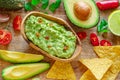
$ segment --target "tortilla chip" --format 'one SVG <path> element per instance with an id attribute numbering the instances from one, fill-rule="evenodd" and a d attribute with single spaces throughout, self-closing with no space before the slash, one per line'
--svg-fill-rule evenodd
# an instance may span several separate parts
<path id="1" fill-rule="evenodd" d="M 106 58 L 114 60 L 117 56 L 120 56 L 120 46 L 98 46 L 94 47 L 94 50 L 98 56 L 102 58 Z"/>
<path id="2" fill-rule="evenodd" d="M 103 58 L 107 58 L 113 60 L 113 64 L 108 71 L 104 76 L 102 80 L 115 80 L 115 79 L 120 71 L 120 46 L 96 46 L 98 47 L 94 47 L 94 50 L 99 57 Z"/>
<path id="3" fill-rule="evenodd" d="M 82 59 L 80 60 L 82 63 L 83 64 L 89 69 L 96 78 L 97 80 L 101 80 L 104 75 L 110 67 L 112 64 L 113 63 L 112 60 L 106 59 L 108 58 L 100 58 L 102 59 L 98 58 L 93 58 L 95 59 Z"/>
<path id="4" fill-rule="evenodd" d="M 92 73 L 91 74 L 90 70 L 87 70 L 82 76 L 80 79 L 81 80 L 96 80 L 96 79 Z"/>
<path id="5" fill-rule="evenodd" d="M 47 74 L 47 78 L 57 79 L 68 80 L 76 80 L 76 77 L 72 67 L 70 63 L 68 62 L 62 62 L 56 61 L 53 65 L 52 67 Z"/>

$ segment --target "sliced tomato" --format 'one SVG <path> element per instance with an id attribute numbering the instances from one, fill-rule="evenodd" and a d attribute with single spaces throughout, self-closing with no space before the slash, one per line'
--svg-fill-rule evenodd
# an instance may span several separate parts
<path id="1" fill-rule="evenodd" d="M 109 41 L 105 40 L 101 40 L 100 43 L 101 46 L 111 46 L 112 45 Z"/>
<path id="2" fill-rule="evenodd" d="M 90 36 L 90 40 L 92 45 L 95 46 L 99 46 L 99 40 L 96 34 L 95 33 L 91 33 Z"/>
<path id="3" fill-rule="evenodd" d="M 0 30 L 0 44 L 2 45 L 6 45 L 10 43 L 12 39 L 12 35 L 9 31 L 5 30 Z"/>
<path id="4" fill-rule="evenodd" d="M 86 32 L 77 32 L 78 37 L 82 40 L 86 38 L 87 35 Z"/>
<path id="5" fill-rule="evenodd" d="M 13 22 L 13 26 L 14 30 L 18 30 L 19 31 L 20 30 L 20 26 L 22 21 L 22 17 L 19 15 L 18 15 L 14 18 Z"/>

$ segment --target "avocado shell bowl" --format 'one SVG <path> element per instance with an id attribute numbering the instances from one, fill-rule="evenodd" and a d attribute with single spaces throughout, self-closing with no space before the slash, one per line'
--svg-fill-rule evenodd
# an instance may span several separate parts
<path id="1" fill-rule="evenodd" d="M 29 45 L 30 46 L 36 50 L 41 52 L 42 54 L 47 56 L 48 57 L 53 59 L 54 60 L 63 61 L 68 62 L 73 61 L 76 57 L 80 55 L 81 51 L 81 43 L 75 32 L 67 22 L 59 18 L 49 15 L 39 12 L 34 11 L 29 13 L 24 17 L 23 21 L 22 19 L 21 28 L 21 32 L 23 37 L 27 42 Z M 51 56 L 53 55 L 47 54 L 49 53 L 43 50 L 37 46 L 27 38 L 27 35 L 26 37 L 24 26 L 25 26 L 25 22 L 30 15 L 39 16 L 44 18 L 55 22 L 59 24 L 64 26 L 66 29 L 67 30 L 72 32 L 76 37 L 76 47 L 74 52 L 71 57 L 66 59 L 57 57 L 55 56 Z"/>

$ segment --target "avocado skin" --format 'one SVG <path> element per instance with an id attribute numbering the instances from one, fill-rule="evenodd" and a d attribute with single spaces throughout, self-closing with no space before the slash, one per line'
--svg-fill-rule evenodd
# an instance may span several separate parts
<path id="1" fill-rule="evenodd" d="M 25 80 L 39 74 L 49 69 L 50 68 L 50 64 L 48 63 L 31 63 L 29 64 L 19 64 L 7 67 L 8 68 L 3 69 L 1 75 L 2 73 L 2 76 L 3 80 Z M 33 72 L 28 72 L 31 74 L 26 76 L 27 75 L 25 75 L 21 77 L 16 79 L 12 77 L 11 78 L 9 77 L 8 79 L 7 75 L 4 74 L 9 72 L 8 71 L 8 70 L 14 67 L 16 67 L 20 66 L 20 67 L 24 66 L 28 66 L 37 65 L 37 64 L 44 65 L 44 67 L 40 68 L 37 72 L 31 73 Z M 33 67 L 33 69 L 34 69 L 34 68 Z"/>
<path id="2" fill-rule="evenodd" d="M 94 16 L 94 14 L 91 20 L 89 20 L 89 21 L 86 21 L 86 24 L 83 20 L 83 22 L 75 19 L 77 17 L 73 16 L 75 17 L 71 16 L 71 14 L 75 14 L 70 10 L 73 10 L 73 7 L 71 7 L 75 1 L 80 1 L 82 0 L 63 0 L 64 4 L 65 11 L 68 18 L 72 23 L 78 27 L 84 28 L 88 29 L 89 28 L 95 27 L 98 23 L 100 19 L 100 14 L 98 9 L 94 0 L 83 0 L 83 1 L 87 1 L 88 2 L 89 1 L 89 3 L 92 3 L 92 7 L 93 7 L 95 11 L 92 11 L 92 13 L 97 13 L 95 15 L 97 16 Z M 91 21 L 92 20 L 93 20 L 95 21 L 91 23 L 88 22 L 91 22 Z M 71 3 L 70 4 L 70 2 L 71 2 Z M 69 10 L 68 11 L 68 9 L 69 9 Z"/>
<path id="3" fill-rule="evenodd" d="M 4 10 L 18 10 L 23 8 L 24 6 L 25 0 L 0 0 L 0 9 L 2 10 L 6 9 Z"/>

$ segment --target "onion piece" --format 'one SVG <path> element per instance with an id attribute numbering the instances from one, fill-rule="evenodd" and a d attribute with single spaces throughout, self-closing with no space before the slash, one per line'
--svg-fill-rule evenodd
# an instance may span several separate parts
<path id="1" fill-rule="evenodd" d="M 0 22 L 2 23 L 3 22 L 7 22 L 10 18 L 8 14 L 1 14 L 0 12 Z"/>

